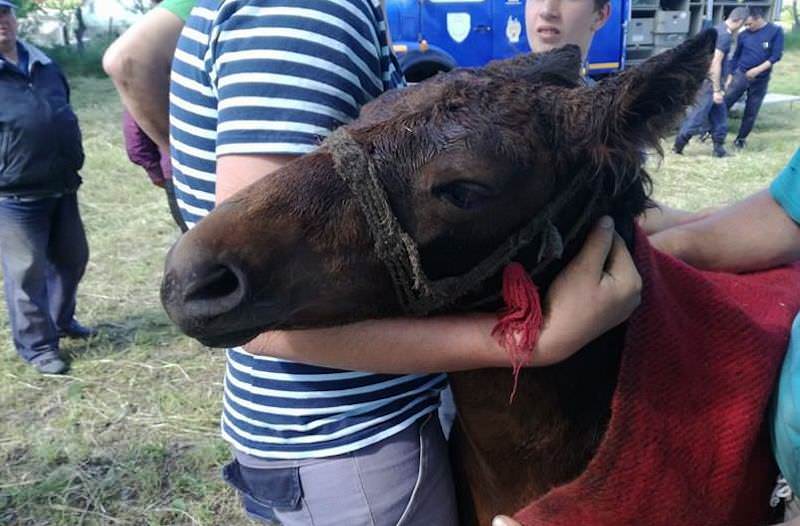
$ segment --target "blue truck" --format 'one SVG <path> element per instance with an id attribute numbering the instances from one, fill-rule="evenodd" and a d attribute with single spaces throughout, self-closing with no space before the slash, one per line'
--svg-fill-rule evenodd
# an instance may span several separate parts
<path id="1" fill-rule="evenodd" d="M 419 81 L 441 71 L 447 71 L 457 66 L 480 66 L 491 60 L 505 58 L 530 50 L 525 34 L 524 0 L 387 0 L 387 15 L 393 42 L 393 48 L 408 80 Z M 594 75 L 616 71 L 624 67 L 626 22 L 630 17 L 628 0 L 612 0 L 612 17 L 595 36 L 588 58 L 588 73 Z"/>
<path id="2" fill-rule="evenodd" d="M 506 58 L 518 53 L 530 51 L 525 34 L 524 0 L 387 0 L 387 15 L 395 51 L 408 81 L 419 81 L 439 71 L 446 71 L 458 66 L 481 66 L 493 59 Z M 637 63 L 674 46 L 710 25 L 719 23 L 744 0 L 611 0 L 611 17 L 595 36 L 588 56 L 587 73 L 593 76 L 600 76 L 617 71 L 628 65 Z M 769 20 L 780 12 L 780 0 L 748 0 L 748 5 L 757 5 L 766 8 Z"/>

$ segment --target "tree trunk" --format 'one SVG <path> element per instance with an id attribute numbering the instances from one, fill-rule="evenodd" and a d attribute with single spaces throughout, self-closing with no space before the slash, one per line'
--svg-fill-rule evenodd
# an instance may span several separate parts
<path id="1" fill-rule="evenodd" d="M 798 6 L 798 0 L 793 0 L 792 5 L 793 25 L 792 30 L 793 32 L 800 31 L 800 10 Z"/>
<path id="2" fill-rule="evenodd" d="M 82 9 L 80 6 L 76 8 L 75 14 L 77 25 L 74 33 L 75 33 L 76 40 L 78 53 L 82 55 L 84 52 L 84 35 L 86 31 L 86 26 L 82 14 Z"/>
<path id="3" fill-rule="evenodd" d="M 71 45 L 69 31 L 69 24 L 67 23 L 63 23 L 62 26 L 62 34 L 63 44 L 65 47 L 69 47 Z"/>

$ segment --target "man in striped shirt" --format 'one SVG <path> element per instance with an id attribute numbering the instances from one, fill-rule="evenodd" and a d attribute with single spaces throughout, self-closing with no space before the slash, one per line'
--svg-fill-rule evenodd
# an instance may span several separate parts
<path id="1" fill-rule="evenodd" d="M 237 457 L 224 471 L 226 479 L 240 491 L 250 515 L 288 525 L 457 524 L 451 478 L 445 444 L 435 413 L 446 377 L 436 371 L 508 365 L 505 353 L 490 337 L 494 316 L 478 315 L 424 320 L 383 320 L 324 330 L 267 333 L 242 348 L 229 349 L 223 401 L 222 432 Z M 333 129 L 357 117 L 360 107 L 384 91 L 404 84 L 388 45 L 383 10 L 377 0 L 200 0 L 186 23 L 174 57 L 170 97 L 170 136 L 176 193 L 184 218 L 191 227 L 218 203 L 255 180 L 269 174 L 298 155 L 312 151 Z M 593 338 L 626 318 L 638 301 L 638 276 L 609 219 L 594 231 L 583 251 L 552 289 L 550 314 L 532 365 L 545 365 L 565 358 Z M 585 302 L 588 293 L 598 301 Z"/>

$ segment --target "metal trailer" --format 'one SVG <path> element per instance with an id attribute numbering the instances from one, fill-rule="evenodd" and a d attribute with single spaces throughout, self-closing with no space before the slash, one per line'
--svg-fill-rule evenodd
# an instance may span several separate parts
<path id="1" fill-rule="evenodd" d="M 745 5 L 762 7 L 766 10 L 765 18 L 770 21 L 780 15 L 780 0 L 751 0 L 746 2 L 739 0 L 631 0 L 631 13 L 629 18 L 626 45 L 627 64 L 635 64 L 674 46 L 707 27 L 721 23 L 734 8 Z"/>
<path id="2" fill-rule="evenodd" d="M 387 17 L 393 41 L 393 48 L 409 81 L 416 82 L 441 71 L 447 71 L 457 66 L 480 66 L 494 59 L 506 58 L 518 53 L 530 51 L 525 35 L 524 0 L 387 0 Z M 634 64 L 678 44 L 705 27 L 721 22 L 732 9 L 745 3 L 737 0 L 611 0 L 612 12 L 609 20 L 593 39 L 586 66 L 588 75 L 600 76 L 623 69 L 626 64 Z M 767 8 L 769 19 L 779 12 L 778 0 L 753 0 L 746 3 Z"/>

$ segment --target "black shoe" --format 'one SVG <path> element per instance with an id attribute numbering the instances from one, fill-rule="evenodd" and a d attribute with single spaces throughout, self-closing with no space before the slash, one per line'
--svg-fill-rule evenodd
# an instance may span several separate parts
<path id="1" fill-rule="evenodd" d="M 746 143 L 745 139 L 739 138 L 737 138 L 734 142 L 734 147 L 739 150 L 744 149 L 746 144 Z"/>
<path id="2" fill-rule="evenodd" d="M 690 139 L 678 134 L 675 140 L 672 150 L 675 154 L 682 155 L 685 147 L 688 143 Z"/>
<path id="3" fill-rule="evenodd" d="M 67 369 L 67 364 L 57 356 L 49 356 L 36 361 L 32 364 L 36 369 L 39 372 L 43 374 L 63 374 Z"/>
<path id="4" fill-rule="evenodd" d="M 59 337 L 67 337 L 75 339 L 87 339 L 97 335 L 98 331 L 94 328 L 85 326 L 74 320 L 73 320 L 67 328 L 59 329 L 58 333 Z"/>
<path id="5" fill-rule="evenodd" d="M 713 156 L 719 158 L 726 157 L 728 154 L 723 145 L 723 143 L 715 143 L 713 147 Z"/>

